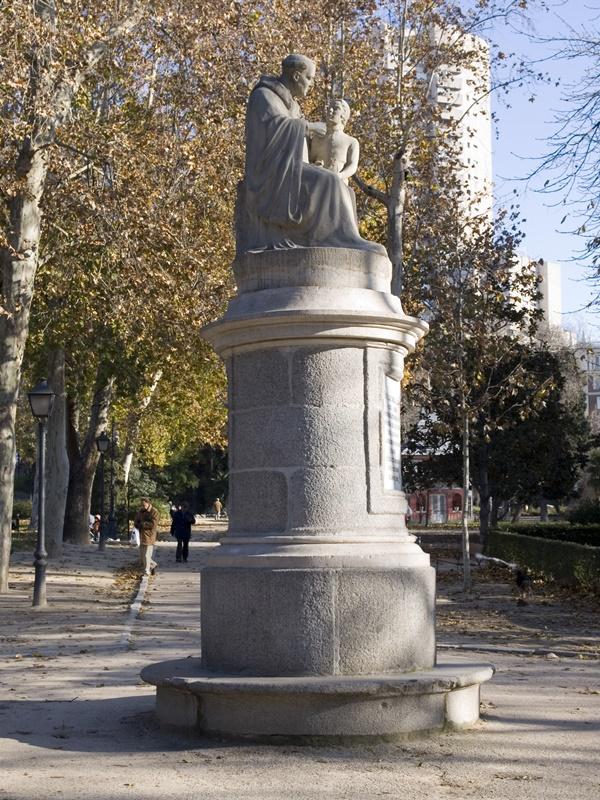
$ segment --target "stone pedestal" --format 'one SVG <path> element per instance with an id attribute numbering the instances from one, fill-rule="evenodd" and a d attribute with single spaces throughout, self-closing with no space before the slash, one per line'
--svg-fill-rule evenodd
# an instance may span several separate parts
<path id="1" fill-rule="evenodd" d="M 230 528 L 202 573 L 202 658 L 151 666 L 141 674 L 158 688 L 157 711 L 163 722 L 195 726 L 208 732 L 233 735 L 386 736 L 472 724 L 478 717 L 479 684 L 493 674 L 489 665 L 436 667 L 434 628 L 435 578 L 429 559 L 405 528 L 406 503 L 400 479 L 400 392 L 404 357 L 427 330 L 426 324 L 403 313 L 399 300 L 390 294 L 391 262 L 378 254 L 335 248 L 302 248 L 245 255 L 234 263 L 238 291 L 223 319 L 205 328 L 205 335 L 226 362 L 229 380 Z"/>

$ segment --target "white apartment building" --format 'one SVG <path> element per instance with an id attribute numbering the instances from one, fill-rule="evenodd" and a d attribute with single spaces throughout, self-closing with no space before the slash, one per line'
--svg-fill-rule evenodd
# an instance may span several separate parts
<path id="1" fill-rule="evenodd" d="M 517 269 L 521 270 L 529 268 L 534 269 L 540 281 L 538 291 L 541 296 L 536 305 L 543 313 L 543 323 L 565 343 L 571 335 L 562 329 L 562 300 L 561 277 L 561 264 L 543 259 L 534 261 L 527 255 L 523 254 L 518 256 L 518 262 Z"/>
<path id="2" fill-rule="evenodd" d="M 480 37 L 460 34 L 457 30 L 436 28 L 429 33 L 432 49 L 445 46 L 444 38 L 461 37 L 458 42 L 472 64 L 458 67 L 438 66 L 434 72 L 429 74 L 422 68 L 416 71 L 418 78 L 429 86 L 428 100 L 439 109 L 442 121 L 447 120 L 453 127 L 461 165 L 460 179 L 465 189 L 465 213 L 479 216 L 483 213 L 493 214 L 493 181 L 492 126 L 490 95 L 490 60 L 488 43 Z M 535 261 L 526 254 L 519 257 L 519 268 L 525 268 L 532 264 L 541 279 L 539 289 L 541 296 L 537 306 L 542 310 L 547 327 L 566 343 L 570 335 L 562 331 L 561 264 L 541 258 Z M 398 41 L 397 32 L 390 26 L 382 23 L 379 32 L 382 63 L 385 72 L 391 77 L 396 70 Z"/>
<path id="3" fill-rule="evenodd" d="M 583 374 L 583 385 L 586 402 L 586 408 L 592 431 L 596 434 L 600 433 L 600 342 L 596 341 L 579 342 L 576 348 L 576 356 Z"/>
<path id="4" fill-rule="evenodd" d="M 550 328 L 558 328 L 562 330 L 562 300 L 561 277 L 561 266 L 558 262 L 553 262 L 540 259 L 536 264 L 536 270 L 538 275 L 541 279 L 539 290 L 542 296 L 538 304 L 544 314 L 544 320 Z"/>
<path id="5" fill-rule="evenodd" d="M 446 47 L 460 48 L 472 66 L 456 66 L 440 65 L 429 71 L 421 62 L 415 67 L 414 76 L 427 91 L 426 102 L 437 109 L 441 135 L 447 133 L 450 127 L 461 168 L 459 175 L 464 191 L 466 213 L 474 216 L 492 212 L 492 131 L 489 86 L 489 47 L 486 41 L 479 37 L 461 34 L 456 28 L 430 28 L 428 36 L 434 61 L 440 60 L 434 54 Z M 382 23 L 377 33 L 379 40 L 378 47 L 384 72 L 393 81 L 397 69 L 398 33 L 391 25 Z M 445 132 L 444 122 L 449 123 Z"/>
<path id="6" fill-rule="evenodd" d="M 466 212 L 474 216 L 492 213 L 493 183 L 492 156 L 492 130 L 489 88 L 489 48 L 487 42 L 479 37 L 463 36 L 461 43 L 465 51 L 473 54 L 474 68 L 460 67 L 439 67 L 432 76 L 430 97 L 440 110 L 442 119 L 453 125 L 461 168 L 461 181 L 464 187 Z"/>

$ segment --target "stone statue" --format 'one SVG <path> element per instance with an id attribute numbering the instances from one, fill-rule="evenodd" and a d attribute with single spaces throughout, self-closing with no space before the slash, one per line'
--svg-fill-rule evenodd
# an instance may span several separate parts
<path id="1" fill-rule="evenodd" d="M 385 255 L 384 246 L 362 239 L 359 233 L 352 195 L 344 181 L 348 166 L 337 172 L 309 162 L 308 138 L 315 147 L 318 136 L 327 139 L 323 124 L 310 122 L 303 118 L 297 99 L 306 97 L 312 86 L 315 76 L 315 64 L 305 56 L 291 54 L 282 61 L 282 73 L 279 77 L 263 76 L 252 90 L 248 102 L 246 118 L 246 155 L 245 178 L 239 187 L 236 218 L 238 253 L 301 247 L 342 247 L 370 251 Z"/>
<path id="2" fill-rule="evenodd" d="M 310 135 L 310 162 L 316 164 L 336 173 L 347 184 L 350 177 L 357 172 L 360 150 L 358 141 L 344 132 L 344 128 L 350 116 L 350 107 L 344 99 L 331 100 L 326 112 L 326 135 Z"/>
<path id="3" fill-rule="evenodd" d="M 352 203 L 354 215 L 358 225 L 356 202 L 354 191 L 348 184 L 348 179 L 357 172 L 360 150 L 359 141 L 344 132 L 344 128 L 350 116 L 350 107 L 344 99 L 334 99 L 329 104 L 326 111 L 326 131 L 324 136 L 319 134 L 309 135 L 309 158 L 310 162 L 336 173 L 341 180 L 345 183 Z"/>

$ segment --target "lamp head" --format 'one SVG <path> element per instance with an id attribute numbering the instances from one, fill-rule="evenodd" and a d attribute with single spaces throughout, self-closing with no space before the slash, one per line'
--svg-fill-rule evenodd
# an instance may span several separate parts
<path id="1" fill-rule="evenodd" d="M 42 421 L 48 418 L 52 411 L 55 397 L 55 394 L 49 386 L 46 379 L 41 379 L 33 389 L 28 394 L 28 398 L 33 415 L 39 420 Z"/>
<path id="2" fill-rule="evenodd" d="M 96 439 L 96 444 L 97 448 L 100 453 L 105 453 L 108 451 L 110 444 L 110 439 L 104 430 Z"/>

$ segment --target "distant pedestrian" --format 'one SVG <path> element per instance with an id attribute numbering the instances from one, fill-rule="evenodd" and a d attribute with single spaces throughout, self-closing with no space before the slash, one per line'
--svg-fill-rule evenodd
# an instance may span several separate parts
<path id="1" fill-rule="evenodd" d="M 99 542 L 100 537 L 101 533 L 101 515 L 96 514 L 90 528 L 91 538 L 93 543 Z"/>
<path id="2" fill-rule="evenodd" d="M 214 501 L 213 505 L 213 509 L 215 517 L 215 519 L 220 519 L 223 506 L 219 498 L 218 498 Z"/>
<path id="3" fill-rule="evenodd" d="M 143 498 L 141 502 L 141 507 L 137 513 L 135 518 L 134 525 L 140 532 L 140 559 L 146 575 L 155 574 L 157 564 L 152 557 L 154 546 L 157 538 L 159 513 L 152 505 L 148 498 Z"/>
<path id="4" fill-rule="evenodd" d="M 189 551 L 189 543 L 191 536 L 191 529 L 192 525 L 195 521 L 195 517 L 189 510 L 189 505 L 184 502 L 174 514 L 171 525 L 171 535 L 177 538 L 176 562 L 187 562 Z"/>

